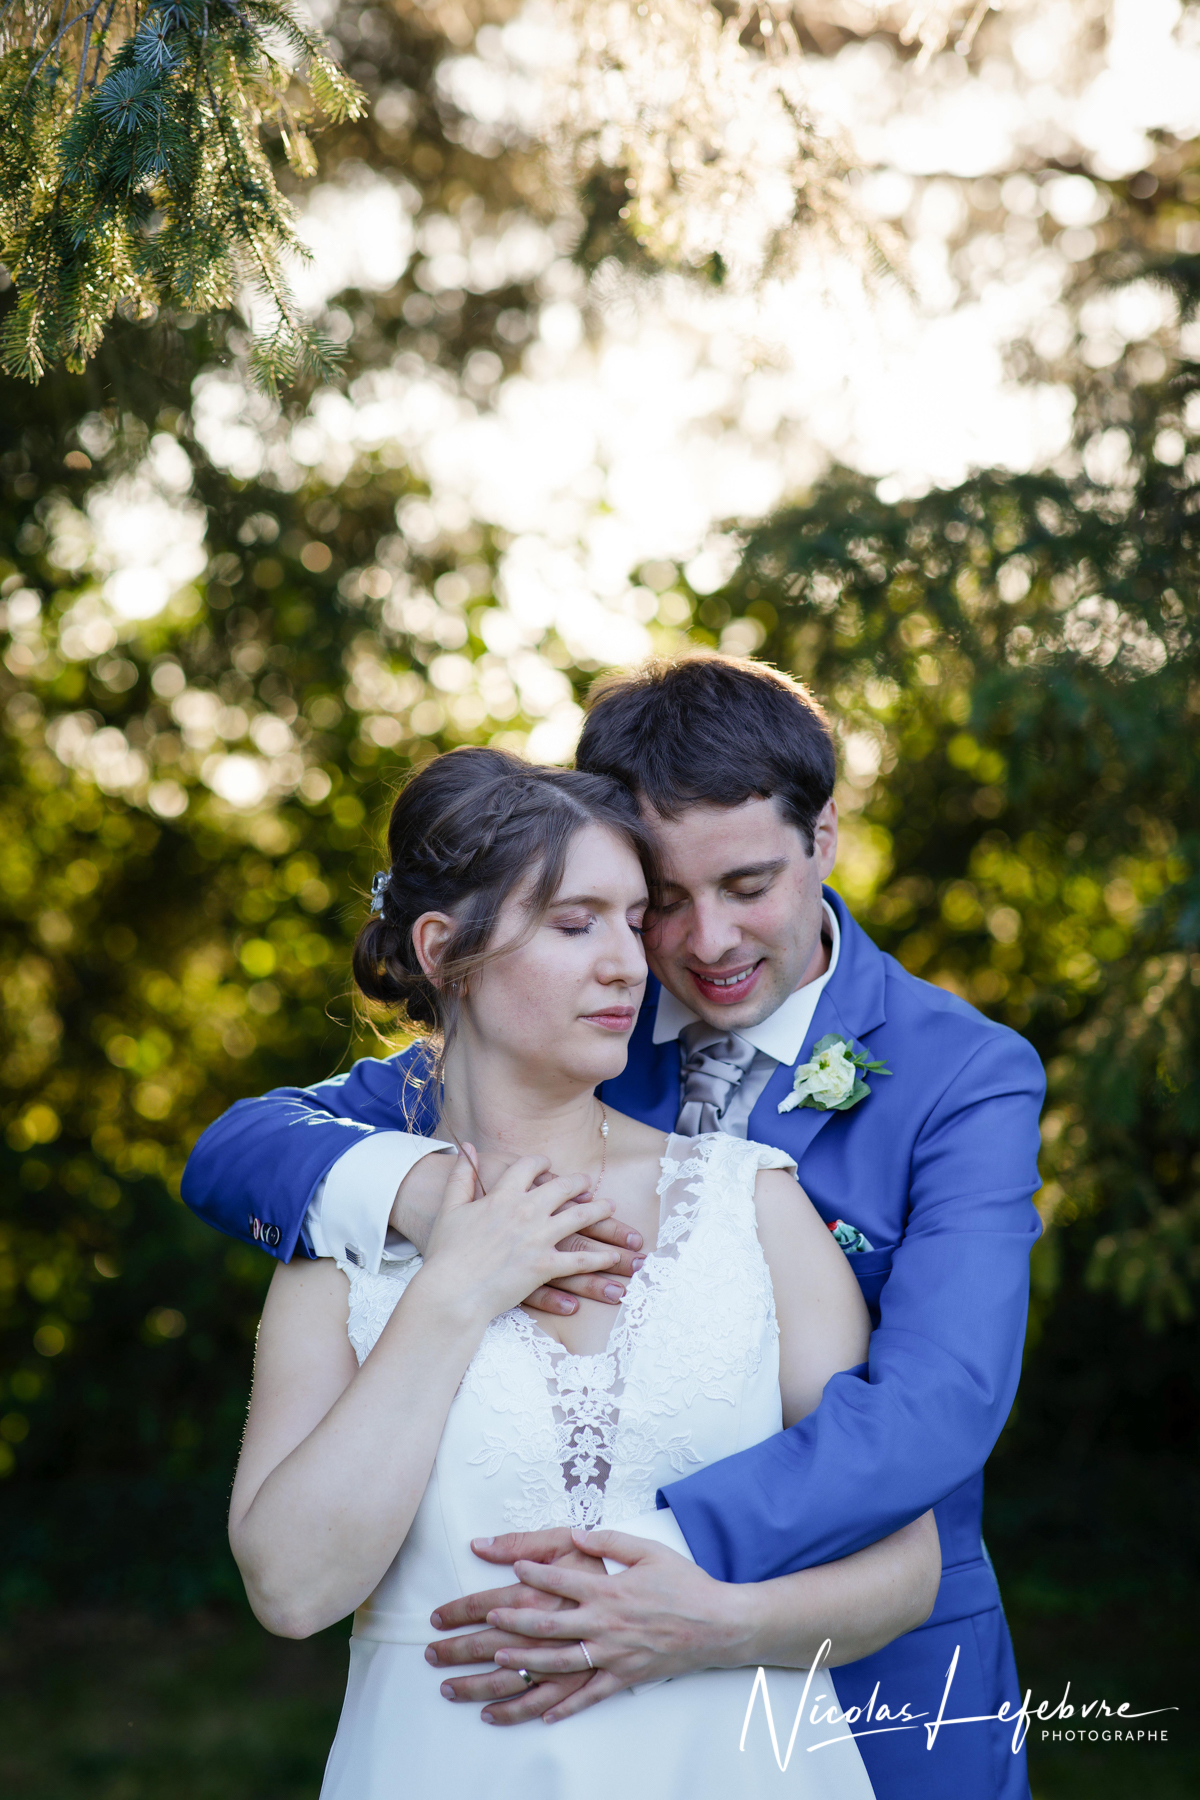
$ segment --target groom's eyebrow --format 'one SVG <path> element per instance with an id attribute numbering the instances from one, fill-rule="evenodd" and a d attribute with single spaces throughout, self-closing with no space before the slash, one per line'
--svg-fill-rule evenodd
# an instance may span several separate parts
<path id="1" fill-rule="evenodd" d="M 743 879 L 757 878 L 777 874 L 787 866 L 788 860 L 786 856 L 766 861 L 745 865 L 724 873 L 719 879 L 720 885 Z"/>

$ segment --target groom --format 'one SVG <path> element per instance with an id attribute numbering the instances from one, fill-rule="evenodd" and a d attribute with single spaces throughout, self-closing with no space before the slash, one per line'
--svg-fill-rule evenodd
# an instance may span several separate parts
<path id="1" fill-rule="evenodd" d="M 845 1247 L 874 1323 L 868 1365 L 833 1377 L 816 1412 L 788 1431 L 663 1488 L 656 1512 L 621 1529 L 671 1546 L 723 1581 L 752 1582 L 838 1559 L 935 1508 L 944 1576 L 930 1621 L 867 1659 L 837 1668 L 837 1685 L 879 1800 L 1028 1800 L 1024 1758 L 996 1713 L 1021 1701 L 996 1580 L 981 1539 L 982 1469 L 1015 1397 L 1024 1335 L 1043 1070 L 1025 1041 L 879 952 L 824 883 L 836 856 L 833 746 L 823 714 L 794 682 L 763 666 L 700 655 L 606 682 L 591 706 L 576 764 L 620 779 L 636 793 L 664 851 L 668 887 L 646 951 L 653 971 L 623 1074 L 602 1090 L 610 1104 L 666 1132 L 724 1131 L 780 1147 L 796 1160 L 802 1185 Z M 403 1236 L 423 1243 L 445 1171 L 428 1114 L 406 1111 L 405 1054 L 357 1063 L 346 1077 L 237 1104 L 202 1136 L 185 1173 L 184 1198 L 206 1220 L 288 1259 L 299 1249 L 376 1267 Z M 487 1600 L 442 1608 L 444 1626 L 485 1619 Z M 669 1615 L 672 1559 L 656 1559 L 657 1604 Z M 638 1600 L 636 1564 L 609 1587 Z M 540 1291 L 534 1303 L 567 1311 L 575 1302 Z M 591 1277 L 583 1289 L 598 1298 L 612 1277 Z M 930 1745 L 922 1725 L 940 1714 L 945 1722 Z"/>

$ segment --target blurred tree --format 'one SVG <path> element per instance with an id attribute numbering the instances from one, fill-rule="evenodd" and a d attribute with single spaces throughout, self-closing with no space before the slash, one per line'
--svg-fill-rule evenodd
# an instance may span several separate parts
<path id="1" fill-rule="evenodd" d="M 1053 363 L 1024 345 L 1015 354 L 1027 377 L 1068 381 L 1077 397 L 1074 446 L 1059 475 L 980 475 L 955 490 L 889 506 L 852 474 L 824 481 L 809 505 L 783 513 L 752 534 L 733 586 L 700 606 L 730 648 L 760 648 L 833 698 L 844 737 L 851 836 L 842 879 L 874 936 L 916 972 L 951 987 L 1032 1037 L 1051 1071 L 1043 1202 L 1047 1221 L 1082 1222 L 1091 1242 L 1087 1281 L 1139 1306 L 1152 1330 L 1192 1316 L 1200 1261 L 1200 1093 L 1191 1052 L 1200 1026 L 1200 652 L 1195 635 L 1200 477 L 1200 261 L 1192 249 L 1200 192 L 1200 145 L 1165 142 L 1154 170 L 1110 186 L 1110 216 L 1068 290 L 1073 326 Z M 1037 1252 L 1050 1283 L 1058 1241 L 1052 1233 Z M 1134 327 L 1113 328 L 1117 308 Z"/>
<path id="2" fill-rule="evenodd" d="M 337 350 L 296 305 L 287 271 L 287 255 L 301 253 L 285 172 L 309 178 L 319 166 L 306 128 L 319 118 L 336 124 L 361 117 L 365 96 L 321 38 L 301 26 L 289 0 L 256 0 L 211 11 L 199 0 L 84 0 L 71 18 L 25 0 L 2 0 L 0 23 L 0 257 L 18 291 L 0 333 L 0 366 L 36 381 L 50 364 L 81 370 L 115 314 L 257 312 L 251 368 L 270 393 L 299 376 L 328 376 Z M 496 28 L 519 12 L 513 0 L 398 0 L 336 19 L 339 53 L 405 36 L 440 67 L 421 97 L 460 123 L 453 136 L 486 157 L 523 139 L 558 210 L 580 212 L 585 249 L 643 269 L 671 268 L 722 281 L 731 267 L 751 275 L 776 266 L 815 225 L 879 259 L 879 245 L 849 203 L 846 162 L 805 107 L 797 37 L 780 6 L 756 6 L 728 16 L 721 7 L 666 0 L 660 10 L 617 11 L 607 22 L 579 0 L 564 0 L 542 24 L 544 55 L 523 67 Z M 502 98 L 488 127 L 458 100 L 507 71 L 537 93 L 536 122 Z M 384 83 L 372 57 L 363 81 L 394 128 L 403 124 L 413 88 Z"/>
<path id="3" fill-rule="evenodd" d="M 212 463 L 192 428 L 192 384 L 247 348 L 230 324 L 218 317 L 139 326 L 119 318 L 82 374 L 52 370 L 36 389 L 0 376 L 0 750 L 4 831 L 0 859 L 0 1121 L 6 1178 L 0 1208 L 0 1478 L 19 1470 L 35 1535 L 7 1568 L 18 1592 L 32 1566 L 71 1558 L 71 1533 L 50 1526 L 62 1478 L 98 1481 L 87 1504 L 124 1544 L 154 1516 L 170 1539 L 153 1577 L 188 1579 L 178 1552 L 187 1511 L 148 1504 L 145 1480 L 226 1471 L 236 1441 L 258 1305 L 269 1270 L 196 1228 L 173 1196 L 190 1139 L 229 1100 L 266 1083 L 337 1067 L 351 1043 L 346 957 L 373 868 L 369 821 L 382 823 L 390 786 L 411 760 L 447 744 L 510 732 L 518 745 L 539 716 L 572 696 L 569 675 L 535 657 L 533 687 L 480 637 L 493 606 L 494 537 L 468 517 L 434 517 L 421 484 L 390 443 L 335 474 L 275 459 L 256 476 L 234 476 Z M 436 89 L 441 34 L 384 10 L 344 22 L 342 50 L 384 104 L 329 137 L 332 174 L 404 168 L 403 203 L 432 226 L 396 289 L 379 297 L 343 294 L 351 370 L 399 356 L 450 391 L 486 394 L 519 358 L 557 247 L 523 202 L 523 152 L 474 151 L 454 137 L 460 114 Z M 515 266 L 492 259 L 471 297 L 427 276 L 447 230 L 498 239 L 516 219 L 535 250 Z M 148 593 L 105 562 L 104 533 L 114 517 L 161 539 L 163 561 Z M 259 415 L 283 443 L 304 395 Z M 219 1552 L 222 1473 L 201 1511 Z M 88 1579 L 110 1580 L 103 1553 Z"/>
<path id="4" fill-rule="evenodd" d="M 308 464 L 300 435 L 338 396 L 306 387 L 268 406 L 240 380 L 246 337 L 223 316 L 115 324 L 84 373 L 0 383 L 0 605 L 4 605 L 0 811 L 0 1121 L 7 1178 L 0 1201 L 0 1472 L 26 1564 L 12 1580 L 98 1594 L 128 1590 L 117 1556 L 185 1598 L 223 1581 L 219 1511 L 235 1448 L 266 1261 L 204 1233 L 173 1199 L 184 1155 L 201 1126 L 239 1094 L 329 1073 L 354 1043 L 345 970 L 391 785 L 411 763 L 454 741 L 523 742 L 546 719 L 568 725 L 595 667 L 573 641 L 517 622 L 495 577 L 507 539 L 427 490 L 392 437 Z M 1176 313 L 1154 309 L 1098 363 L 1112 287 L 1156 280 L 1189 318 L 1200 277 L 1184 241 L 1197 224 L 1193 149 L 1164 145 L 1161 180 L 1110 184 L 1111 211 L 1082 262 L 1061 352 L 1021 351 L 1028 374 L 1069 383 L 1078 396 L 1078 443 L 1058 475 L 983 475 L 952 492 L 885 504 L 871 483 L 840 471 L 752 535 L 727 589 L 702 595 L 660 567 L 645 617 L 663 647 L 693 641 L 774 657 L 827 695 L 842 720 L 846 841 L 840 878 L 857 913 L 885 948 L 1031 1035 L 1052 1073 L 1044 1205 L 1055 1226 L 1037 1252 L 1035 1330 L 1051 1328 L 1060 1267 L 1125 1296 L 1155 1326 L 1185 1316 L 1196 1271 L 1196 1085 L 1187 1057 L 1196 1007 L 1195 529 L 1197 367 Z M 652 261 L 644 236 L 671 223 L 630 206 L 618 151 L 578 170 L 578 206 L 548 184 L 541 148 L 511 121 L 482 126 L 465 97 L 497 44 L 451 12 L 403 6 L 338 15 L 336 53 L 375 104 L 326 134 L 322 160 L 339 199 L 373 171 L 410 219 L 416 251 L 393 287 L 340 292 L 326 322 L 344 343 L 352 406 L 369 406 L 378 370 L 485 414 L 532 340 L 539 306 L 582 294 L 590 271 Z M 138 576 L 104 561 L 113 517 L 166 537 L 169 551 Z M 254 453 L 217 462 L 205 409 L 217 396 Z M 82 1555 L 68 1525 L 83 1505 L 93 1523 Z M 1132 1339 L 1096 1329 L 1088 1341 L 1102 1357 Z M 186 1565 L 207 1532 L 203 1577 Z M 1187 1386 L 1172 1418 L 1195 1421 Z"/>

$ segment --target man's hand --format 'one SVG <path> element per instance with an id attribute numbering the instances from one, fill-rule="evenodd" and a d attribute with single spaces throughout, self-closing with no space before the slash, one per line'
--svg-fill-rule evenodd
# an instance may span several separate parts
<path id="1" fill-rule="evenodd" d="M 641 1234 L 614 1217 L 597 1222 L 586 1234 L 568 1233 L 558 1247 L 565 1250 L 588 1248 L 596 1242 L 617 1247 L 621 1255 L 611 1268 L 592 1275 L 572 1276 L 534 1291 L 524 1303 L 547 1313 L 566 1315 L 578 1311 L 578 1295 L 614 1305 L 622 1301 L 627 1280 L 643 1263 Z M 397 1191 L 389 1219 L 389 1224 L 424 1254 L 456 1159 L 445 1153 L 429 1153 L 412 1167 Z M 486 1186 L 503 1174 L 503 1165 L 485 1165 L 482 1172 Z"/>
<path id="2" fill-rule="evenodd" d="M 442 1696 L 456 1701 L 504 1702 L 487 1708 L 481 1716 L 489 1723 L 508 1726 L 540 1716 L 592 1679 L 590 1670 L 540 1680 L 531 1688 L 515 1671 L 525 1665 L 521 1656 L 509 1669 L 492 1667 L 485 1673 L 447 1679 L 442 1686 Z M 495 1606 L 573 1609 L 575 1602 L 565 1599 L 557 1600 L 526 1584 L 512 1584 L 449 1601 L 431 1615 L 431 1624 L 442 1630 L 482 1623 Z M 574 1546 L 569 1528 L 533 1533 L 519 1533 L 486 1542 L 475 1540 L 476 1553 L 503 1563 L 518 1554 L 542 1563 L 587 1570 L 594 1566 L 589 1557 Z M 525 1652 L 531 1641 L 515 1633 L 486 1627 L 429 1645 L 425 1659 L 435 1666 L 450 1669 L 470 1664 L 492 1663 L 497 1651 L 509 1647 Z M 553 1652 L 561 1647 L 553 1640 L 533 1640 L 543 1648 Z"/>
<path id="3" fill-rule="evenodd" d="M 492 1656 L 500 1672 L 511 1675 L 521 1666 L 539 1677 L 543 1693 L 530 1689 L 521 1716 L 533 1716 L 532 1702 L 550 1724 L 579 1712 L 625 1687 L 706 1667 L 735 1666 L 749 1629 L 736 1604 L 736 1590 L 714 1580 L 687 1559 L 650 1541 L 611 1531 L 514 1534 L 472 1547 L 481 1558 L 513 1565 L 521 1584 L 465 1598 L 440 1608 L 436 1617 L 445 1625 L 483 1621 L 492 1631 L 472 1634 L 472 1650 Z M 604 1555 L 628 1565 L 620 1575 L 607 1576 L 600 1560 Z M 581 1644 L 585 1643 L 595 1672 L 589 1676 Z M 567 1541 L 583 1554 L 582 1559 L 564 1554 Z M 574 1679 L 579 1685 L 564 1693 L 557 1684 Z M 434 1649 L 446 1653 L 445 1641 Z"/>

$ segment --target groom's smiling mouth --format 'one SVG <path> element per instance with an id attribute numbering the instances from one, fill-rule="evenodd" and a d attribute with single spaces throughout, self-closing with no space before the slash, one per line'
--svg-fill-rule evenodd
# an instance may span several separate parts
<path id="1" fill-rule="evenodd" d="M 688 972 L 698 992 L 707 1003 L 717 1005 L 732 1005 L 744 999 L 753 990 L 766 958 L 734 970 L 711 972 L 689 967 Z"/>

